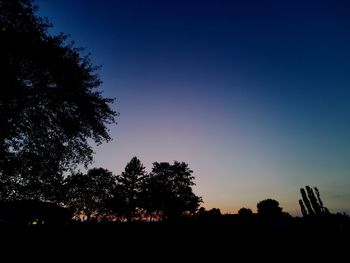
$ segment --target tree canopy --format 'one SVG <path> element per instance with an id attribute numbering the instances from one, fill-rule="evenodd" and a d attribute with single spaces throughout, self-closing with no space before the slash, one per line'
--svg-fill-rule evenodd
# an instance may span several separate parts
<path id="1" fill-rule="evenodd" d="M 83 214 L 90 218 L 93 213 L 100 215 L 109 212 L 109 203 L 112 198 L 115 187 L 115 178 L 111 172 L 106 169 L 100 168 L 95 168 L 88 170 L 87 174 L 80 173 L 69 176 L 65 179 L 65 204 L 79 214 Z"/>
<path id="2" fill-rule="evenodd" d="M 136 212 L 136 210 L 142 206 L 141 201 L 141 195 L 143 183 L 144 178 L 146 174 L 145 168 L 141 162 L 137 157 L 133 157 L 130 162 L 126 165 L 125 169 L 121 174 L 116 177 L 117 183 L 115 192 L 114 209 L 116 213 L 125 216 L 129 222 Z"/>
<path id="3" fill-rule="evenodd" d="M 239 215 L 245 217 L 251 216 L 253 214 L 251 209 L 249 208 L 248 208 L 243 207 L 239 209 L 238 212 Z"/>
<path id="4" fill-rule="evenodd" d="M 102 82 L 96 72 L 97 67 L 92 64 L 88 55 L 84 56 L 81 49 L 75 47 L 73 43 L 68 43 L 68 38 L 65 34 L 53 35 L 49 33 L 50 24 L 47 20 L 36 15 L 37 8 L 31 0 L 18 0 L 8 1 L 0 0 L 0 67 L 1 75 L 0 102 L 0 199 L 35 199 L 58 200 L 55 190 L 62 180 L 62 174 L 80 164 L 86 165 L 91 162 L 93 152 L 89 142 L 93 141 L 98 144 L 111 139 L 106 125 L 115 123 L 117 114 L 110 106 L 114 99 L 103 97 L 101 91 L 97 90 Z"/>
<path id="5" fill-rule="evenodd" d="M 193 213 L 198 209 L 199 205 L 202 201 L 201 197 L 196 196 L 193 192 L 192 186 L 196 184 L 192 181 L 194 180 L 193 171 L 189 169 L 188 164 L 181 162 L 175 161 L 173 165 L 166 162 L 154 162 L 152 171 L 146 179 L 144 183 L 144 195 L 143 200 L 145 209 L 150 213 L 157 213 L 164 219 L 172 219 L 180 216 L 185 213 Z"/>
<path id="6" fill-rule="evenodd" d="M 276 200 L 272 199 L 268 198 L 270 199 L 261 200 L 263 201 L 258 202 L 257 207 L 257 211 L 259 215 L 266 217 L 274 217 L 281 216 L 283 215 L 282 208 L 279 206 L 279 202 Z"/>
<path id="7" fill-rule="evenodd" d="M 323 201 L 321 200 L 320 193 L 317 187 L 316 188 L 315 186 L 313 190 L 310 186 L 306 186 L 305 189 L 301 187 L 300 191 L 303 198 L 299 200 L 299 205 L 300 205 L 303 216 L 316 216 L 325 215 L 329 214 L 329 210 L 323 205 Z"/>

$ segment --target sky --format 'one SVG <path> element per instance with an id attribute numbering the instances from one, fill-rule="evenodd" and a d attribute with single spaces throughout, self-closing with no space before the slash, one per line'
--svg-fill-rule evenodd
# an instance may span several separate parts
<path id="1" fill-rule="evenodd" d="M 48 17 L 53 26 L 51 33 L 63 32 L 70 35 L 78 47 L 85 47 L 95 65 L 102 65 L 99 73 L 103 82 L 101 86 L 104 96 L 116 98 L 113 108 L 120 113 L 118 125 L 109 127 L 113 141 L 94 148 L 95 152 L 93 167 L 104 167 L 118 175 L 133 156 L 137 156 L 151 172 L 153 162 L 185 161 L 194 172 L 196 185 L 193 191 L 203 197 L 205 208 L 219 207 L 222 212 L 235 213 L 243 206 L 255 211 L 257 202 L 267 198 L 277 199 L 284 210 L 294 215 L 301 215 L 298 203 L 300 187 L 307 185 L 318 187 L 325 205 L 332 211 L 350 212 L 350 1 L 301 1 L 297 0 L 275 1 L 220 1 L 191 1 L 187 0 L 147 1 L 37 0 L 39 15 Z"/>

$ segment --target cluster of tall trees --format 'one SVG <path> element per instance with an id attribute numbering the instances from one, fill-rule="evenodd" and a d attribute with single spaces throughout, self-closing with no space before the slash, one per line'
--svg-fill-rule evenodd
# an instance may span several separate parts
<path id="1" fill-rule="evenodd" d="M 37 8 L 32 0 L 0 0 L 0 67 L 1 77 L 0 100 L 0 201 L 17 200 L 35 200 L 61 203 L 84 215 L 88 218 L 110 214 L 130 220 L 150 216 L 168 219 L 195 212 L 203 199 L 193 194 L 194 176 L 186 163 L 176 161 L 172 164 L 165 162 L 155 162 L 151 172 L 147 173 L 141 162 L 134 156 L 120 175 L 115 176 L 108 170 L 101 168 L 94 168 L 84 173 L 74 173 L 76 167 L 83 164 L 86 168 L 91 162 L 93 151 L 89 141 L 98 144 L 111 140 L 107 125 L 116 123 L 117 112 L 112 109 L 113 99 L 104 97 L 98 89 L 102 82 L 96 71 L 97 67 L 92 64 L 88 55 L 84 55 L 81 49 L 75 47 L 64 34 L 53 35 L 49 33 L 50 24 L 47 19 L 36 15 Z M 311 216 L 329 214 L 328 209 L 323 204 L 318 189 L 307 187 L 301 190 L 302 198 L 299 202 L 303 216 Z M 276 200 L 267 199 L 257 203 L 258 214 L 269 217 L 284 215 Z M 206 211 L 202 209 L 199 214 L 216 216 L 220 214 L 218 210 Z M 246 216 L 253 213 L 250 209 L 242 208 L 238 213 Z"/>
<path id="2" fill-rule="evenodd" d="M 66 178 L 64 183 L 65 193 L 65 198 L 62 200 L 77 213 L 82 214 L 89 219 L 97 216 L 112 215 L 130 221 L 136 219 L 145 219 L 145 217 L 161 219 L 172 219 L 177 218 L 185 214 L 191 214 L 195 213 L 202 199 L 194 194 L 192 187 L 194 184 L 192 172 L 186 163 L 176 161 L 172 164 L 167 162 L 153 163 L 153 168 L 151 172 L 147 173 L 144 166 L 137 157 L 133 157 L 120 175 L 114 176 L 110 171 L 100 168 L 95 168 L 88 171 L 87 174 L 75 174 Z"/>
<path id="3" fill-rule="evenodd" d="M 64 204 L 90 217 L 94 214 L 104 214 L 111 211 L 130 220 L 143 212 L 149 215 L 155 215 L 165 218 L 170 218 L 193 212 L 201 201 L 192 191 L 194 177 L 187 164 L 181 162 L 167 163 L 154 163 L 151 174 L 146 173 L 145 168 L 137 158 L 132 159 L 123 173 L 117 176 L 102 168 L 89 170 L 86 174 L 79 173 L 73 174 L 78 165 L 88 166 L 91 162 L 93 153 L 90 141 L 98 144 L 111 140 L 107 125 L 116 123 L 117 113 L 111 107 L 113 99 L 103 97 L 98 88 L 102 82 L 96 71 L 97 67 L 92 64 L 88 55 L 83 55 L 83 50 L 74 46 L 63 33 L 55 35 L 49 33 L 50 24 L 47 19 L 36 15 L 37 7 L 32 0 L 16 0 L 10 1 L 0 0 L 0 71 L 2 75 L 0 93 L 0 200 L 38 200 Z"/>
<path id="4" fill-rule="evenodd" d="M 304 217 L 313 216 L 317 216 L 329 214 L 329 210 L 324 205 L 322 199 L 321 201 L 320 193 L 317 187 L 316 188 L 315 186 L 313 190 L 310 186 L 306 186 L 305 189 L 303 188 L 300 189 L 302 199 L 299 200 L 299 204 L 301 209 L 302 214 Z"/>

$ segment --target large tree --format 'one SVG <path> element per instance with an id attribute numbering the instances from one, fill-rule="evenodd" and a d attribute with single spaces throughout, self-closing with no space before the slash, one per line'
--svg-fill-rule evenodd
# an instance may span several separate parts
<path id="1" fill-rule="evenodd" d="M 199 205 L 202 201 L 201 197 L 195 195 L 192 188 L 195 185 L 194 180 L 193 172 L 186 163 L 175 161 L 173 165 L 166 162 L 157 163 L 157 162 L 153 163 L 153 168 L 151 173 L 144 181 L 143 193 L 144 197 L 143 199 L 145 208 L 150 214 L 155 213 L 159 215 L 163 219 L 174 219 L 186 213 L 193 213 L 198 209 Z"/>
<path id="2" fill-rule="evenodd" d="M 324 207 L 323 202 L 320 197 L 320 193 L 317 187 L 316 188 L 315 186 L 313 190 L 310 186 L 306 186 L 305 189 L 301 187 L 300 191 L 303 198 L 299 200 L 300 208 L 301 206 L 301 211 L 304 217 L 309 216 L 318 216 L 330 214 L 328 208 Z"/>
<path id="3" fill-rule="evenodd" d="M 47 19 L 40 18 L 36 14 L 37 9 L 32 0 L 0 0 L 0 72 L 1 76 L 0 91 L 0 199 L 33 199 L 58 200 L 57 186 L 61 184 L 63 173 L 79 164 L 87 165 L 91 162 L 93 151 L 88 142 L 94 142 L 98 144 L 111 139 L 106 125 L 114 123 L 117 113 L 109 107 L 113 99 L 103 97 L 97 89 L 102 82 L 96 72 L 96 67 L 92 65 L 88 56 L 83 56 L 82 51 L 67 41 L 67 36 L 63 34 L 53 35 L 48 32 L 50 25 Z"/>
<path id="4" fill-rule="evenodd" d="M 260 216 L 268 218 L 273 218 L 278 217 L 284 215 L 282 209 L 279 205 L 279 203 L 277 200 L 268 198 L 257 203 L 257 212 Z"/>
<path id="5" fill-rule="evenodd" d="M 95 168 L 88 170 L 87 174 L 78 173 L 67 177 L 64 184 L 65 194 L 64 203 L 76 213 L 86 215 L 88 220 L 89 220 L 93 214 L 102 215 L 110 211 L 110 201 L 113 197 L 115 186 L 115 178 L 112 173 L 106 169 L 100 168 Z"/>
<path id="6" fill-rule="evenodd" d="M 125 216 L 129 222 L 135 214 L 137 209 L 141 207 L 140 194 L 142 190 L 142 182 L 146 174 L 145 168 L 141 162 L 137 157 L 133 157 L 130 161 L 126 166 L 124 171 L 119 175 L 117 177 L 117 185 L 115 193 L 114 208 L 116 213 L 120 215 Z"/>

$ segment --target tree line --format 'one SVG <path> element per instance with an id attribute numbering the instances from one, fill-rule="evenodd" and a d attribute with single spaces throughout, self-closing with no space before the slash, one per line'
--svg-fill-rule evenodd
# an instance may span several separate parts
<path id="1" fill-rule="evenodd" d="M 189 169 L 188 164 L 176 161 L 172 164 L 165 162 L 154 162 L 151 173 L 147 173 L 144 166 L 137 157 L 133 157 L 127 165 L 122 173 L 116 176 L 106 169 L 100 168 L 89 169 L 86 174 L 80 173 L 68 176 L 64 181 L 62 187 L 66 196 L 61 200 L 68 206 L 75 210 L 76 216 L 80 215 L 88 219 L 114 215 L 117 218 L 124 220 L 131 221 L 136 219 L 141 220 L 149 219 L 165 220 L 169 220 L 180 217 L 185 214 L 189 215 L 195 213 L 197 209 L 202 201 L 201 197 L 195 195 L 192 188 L 194 181 L 193 171 Z"/>
<path id="2" fill-rule="evenodd" d="M 49 32 L 51 25 L 48 20 L 37 15 L 37 7 L 32 0 L 0 0 L 0 71 L 1 75 L 0 100 L 0 201 L 30 200 L 50 202 L 71 208 L 77 217 L 82 216 L 91 219 L 108 215 L 128 221 L 139 219 L 172 219 L 187 215 L 202 215 L 206 217 L 219 216 L 220 212 L 218 208 L 207 211 L 203 208 L 198 210 L 202 198 L 193 193 L 194 178 L 188 164 L 176 161 L 172 164 L 165 162 L 154 162 L 151 172 L 147 173 L 141 161 L 134 157 L 126 166 L 123 172 L 116 176 L 111 172 L 102 168 L 89 169 L 86 173 L 75 172 L 79 165 L 86 167 L 91 164 L 93 157 L 92 143 L 99 144 L 112 140 L 107 125 L 116 124 L 118 113 L 111 106 L 115 99 L 102 96 L 100 88 L 102 81 L 98 74 L 98 67 L 92 64 L 89 55 L 79 48 L 63 33 L 55 35 Z M 317 188 L 307 187 L 301 190 L 302 198 L 299 202 L 303 216 L 309 218 L 330 215 L 328 209 L 324 206 Z M 270 217 L 285 215 L 276 200 L 267 199 L 257 203 L 258 214 Z M 238 213 L 243 216 L 249 216 L 253 212 L 248 208 L 242 208 Z"/>

